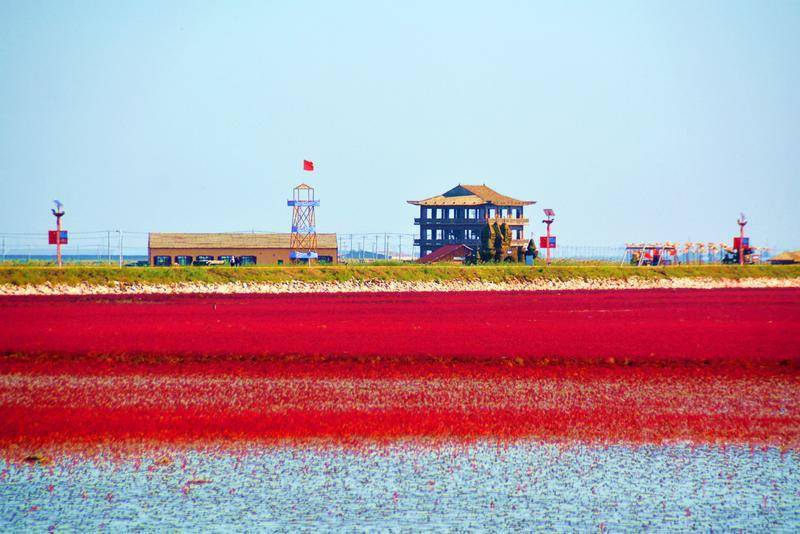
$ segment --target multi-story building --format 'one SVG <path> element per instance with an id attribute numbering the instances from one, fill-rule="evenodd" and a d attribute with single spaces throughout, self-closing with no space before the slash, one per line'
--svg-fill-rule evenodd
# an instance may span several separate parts
<path id="1" fill-rule="evenodd" d="M 420 256 L 423 257 L 442 246 L 452 244 L 464 244 L 475 250 L 479 249 L 482 229 L 488 224 L 505 223 L 510 227 L 512 234 L 511 246 L 515 249 L 526 246 L 525 226 L 528 222 L 523 213 L 524 206 L 534 204 L 536 201 L 525 201 L 502 195 L 485 185 L 459 185 L 440 195 L 425 199 L 408 201 L 409 204 L 420 206 L 420 218 L 415 218 L 414 223 L 420 227 L 420 237 L 413 242 L 420 247 Z"/>

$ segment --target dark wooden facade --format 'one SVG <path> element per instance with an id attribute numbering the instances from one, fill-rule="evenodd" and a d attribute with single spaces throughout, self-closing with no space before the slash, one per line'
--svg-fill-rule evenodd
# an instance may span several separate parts
<path id="1" fill-rule="evenodd" d="M 441 195 L 418 201 L 407 201 L 420 207 L 419 217 L 414 219 L 414 224 L 420 226 L 420 236 L 413 243 L 420 248 L 420 256 L 423 257 L 442 246 L 450 244 L 464 244 L 476 250 L 480 248 L 481 233 L 486 224 L 507 223 L 512 233 L 511 247 L 515 250 L 526 245 L 525 226 L 529 221 L 524 215 L 524 206 L 534 204 L 534 201 L 525 201 L 502 195 L 484 185 L 459 185 Z"/>

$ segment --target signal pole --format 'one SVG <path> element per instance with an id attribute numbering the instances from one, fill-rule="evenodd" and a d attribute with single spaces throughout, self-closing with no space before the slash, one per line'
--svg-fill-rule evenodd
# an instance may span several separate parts
<path id="1" fill-rule="evenodd" d="M 551 255 L 550 251 L 551 247 L 551 233 L 550 229 L 551 225 L 554 221 L 555 214 L 553 209 L 543 209 L 546 217 L 542 222 L 546 224 L 546 265 L 550 266 L 551 262 Z"/>
<path id="2" fill-rule="evenodd" d="M 744 227 L 747 223 L 744 213 L 740 213 L 740 216 L 737 222 L 740 228 L 739 249 L 739 265 L 744 265 L 744 253 L 745 249 L 744 240 Z"/>
<path id="3" fill-rule="evenodd" d="M 65 212 L 62 208 L 63 206 L 61 202 L 57 200 L 54 201 L 56 208 L 51 210 L 57 221 L 56 230 L 55 240 L 57 255 L 57 264 L 58 268 L 62 268 L 62 257 L 61 246 L 62 242 L 61 229 L 61 218 L 64 216 Z"/>

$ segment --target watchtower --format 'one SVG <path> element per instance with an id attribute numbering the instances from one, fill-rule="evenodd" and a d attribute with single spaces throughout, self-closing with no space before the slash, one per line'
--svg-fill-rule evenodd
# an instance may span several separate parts
<path id="1" fill-rule="evenodd" d="M 292 224 L 290 238 L 290 258 L 295 261 L 306 261 L 310 264 L 312 260 L 318 258 L 317 247 L 317 235 L 315 225 L 315 208 L 321 204 L 316 198 L 314 188 L 305 183 L 301 183 L 293 189 L 293 198 L 287 201 L 288 206 L 293 208 Z"/>

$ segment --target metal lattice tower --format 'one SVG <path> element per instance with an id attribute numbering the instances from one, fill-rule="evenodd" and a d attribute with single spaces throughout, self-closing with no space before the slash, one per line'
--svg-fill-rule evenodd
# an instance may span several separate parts
<path id="1" fill-rule="evenodd" d="M 295 260 L 305 260 L 310 264 L 312 260 L 318 258 L 317 247 L 317 235 L 315 225 L 315 208 L 321 204 L 315 197 L 314 188 L 304 183 L 302 183 L 293 189 L 293 198 L 286 203 L 293 208 L 292 225 L 290 239 L 290 259 Z"/>

